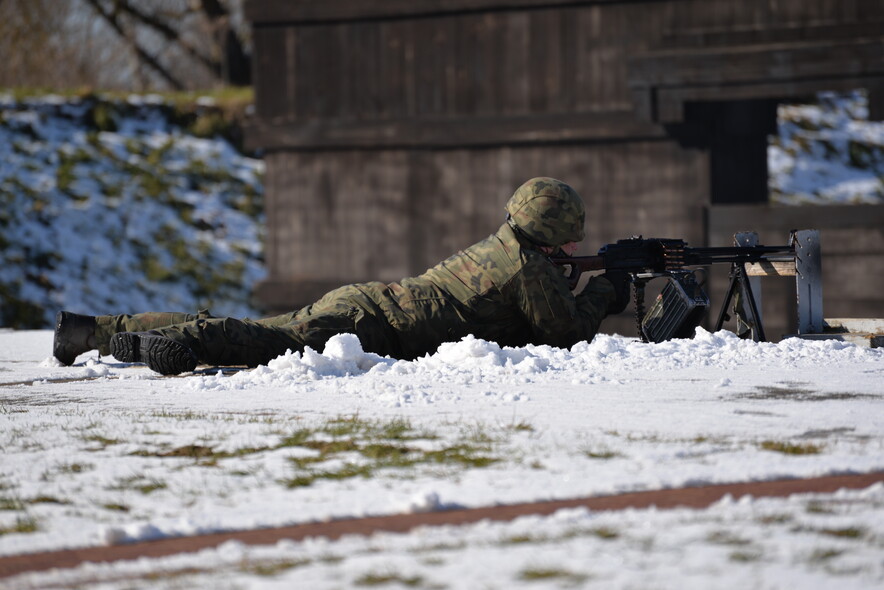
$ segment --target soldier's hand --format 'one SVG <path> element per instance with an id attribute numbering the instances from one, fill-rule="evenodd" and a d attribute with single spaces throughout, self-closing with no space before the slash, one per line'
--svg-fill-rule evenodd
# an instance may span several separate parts
<path id="1" fill-rule="evenodd" d="M 614 286 L 616 297 L 615 301 L 611 302 L 607 310 L 608 315 L 620 314 L 625 309 L 629 302 L 630 296 L 630 279 L 628 273 L 624 271 L 610 270 L 601 275 L 606 279 Z"/>

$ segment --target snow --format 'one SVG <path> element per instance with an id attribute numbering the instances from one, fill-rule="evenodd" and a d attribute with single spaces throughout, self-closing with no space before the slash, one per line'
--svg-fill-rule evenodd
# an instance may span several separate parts
<path id="1" fill-rule="evenodd" d="M 740 340 L 731 333 L 699 330 L 694 338 L 649 345 L 622 336 L 601 336 L 566 350 L 542 346 L 508 348 L 471 337 L 442 345 L 435 354 L 407 362 L 365 353 L 352 335 L 334 337 L 323 352 L 288 353 L 257 369 L 226 374 L 204 370 L 174 379 L 88 352 L 67 368 L 50 359 L 52 334 L 48 331 L 0 331 L 0 529 L 30 521 L 37 530 L 0 535 L 0 555 L 352 517 L 565 498 L 694 485 L 884 471 L 884 352 L 835 341 L 785 340 L 775 344 Z M 550 517 L 527 517 L 511 522 L 419 529 L 413 532 L 249 547 L 235 543 L 189 555 L 97 565 L 17 576 L 10 587 L 41 588 L 86 584 L 100 588 L 165 587 L 172 578 L 183 587 L 348 587 L 391 581 L 423 587 L 559 587 L 564 584 L 604 588 L 726 588 L 738 583 L 767 588 L 806 587 L 866 588 L 884 583 L 880 546 L 884 533 L 884 486 L 863 490 L 789 497 L 724 500 L 705 510 L 562 511 Z M 385 462 L 364 451 L 370 448 L 409 448 L 410 457 L 460 448 L 469 460 Z M 181 454 L 188 449 L 206 449 L 212 456 Z M 347 449 L 322 455 L 328 443 Z"/>
<path id="2" fill-rule="evenodd" d="M 399 361 L 364 352 L 355 336 L 335 336 L 323 351 L 290 352 L 249 372 L 202 370 L 172 379 L 89 352 L 68 368 L 51 358 L 51 331 L 0 331 L 0 556 L 370 515 L 431 511 L 707 484 L 882 471 L 884 461 L 884 352 L 833 341 L 786 340 L 761 344 L 699 329 L 693 339 L 650 344 L 604 334 L 566 350 L 542 346 L 509 348 L 467 336 L 415 361 Z M 248 547 L 235 542 L 197 553 L 29 574 L 0 582 L 3 588 L 97 587 L 168 587 L 331 588 L 388 584 L 422 587 L 775 588 L 884 587 L 884 485 L 863 490 L 722 501 L 704 510 L 561 511 L 554 516 L 421 529 L 406 533 Z M 133 96 L 115 107 L 113 129 L 83 128 L 93 103 L 54 96 L 18 101 L 0 93 L 0 291 L 36 309 L 31 325 L 49 325 L 58 309 L 95 313 L 211 307 L 215 315 L 249 315 L 248 291 L 263 275 L 260 216 L 242 195 L 260 197 L 262 162 L 241 155 L 225 140 L 194 138 L 165 118 L 162 96 Z M 782 105 L 780 132 L 769 147 L 772 199 L 777 204 L 880 203 L 884 197 L 884 124 L 869 121 L 863 94 L 822 95 L 818 105 Z M 216 301 L 205 301 L 206 283 L 222 281 L 211 289 Z"/>

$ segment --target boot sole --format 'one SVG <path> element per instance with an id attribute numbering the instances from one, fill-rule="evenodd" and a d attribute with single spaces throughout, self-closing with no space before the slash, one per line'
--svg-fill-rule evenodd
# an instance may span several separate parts
<path id="1" fill-rule="evenodd" d="M 94 349 L 94 318 L 90 318 L 63 311 L 59 311 L 56 315 L 53 342 L 53 356 L 65 366 L 73 365 L 79 355 Z M 92 332 L 92 336 L 81 333 L 85 328 Z M 84 321 L 88 319 L 93 320 L 92 326 L 88 326 Z"/>
<path id="2" fill-rule="evenodd" d="M 60 336 L 61 332 L 66 328 L 67 315 L 64 311 L 59 311 L 56 316 L 55 330 L 53 340 L 53 356 L 60 361 L 63 365 L 68 366 L 72 365 L 75 361 L 78 355 L 73 354 L 68 350 Z"/>
<path id="3" fill-rule="evenodd" d="M 187 347 L 168 338 L 158 335 L 135 333 L 117 333 L 111 339 L 110 346 L 112 355 L 118 360 L 129 363 L 144 362 L 154 371 L 164 375 L 174 375 L 186 372 L 192 372 L 197 364 L 197 360 L 193 352 Z"/>

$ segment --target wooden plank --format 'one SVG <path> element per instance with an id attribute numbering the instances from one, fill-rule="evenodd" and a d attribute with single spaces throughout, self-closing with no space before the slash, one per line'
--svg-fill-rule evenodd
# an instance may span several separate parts
<path id="1" fill-rule="evenodd" d="M 842 91 L 846 92 L 862 88 L 872 92 L 884 92 L 884 75 L 871 77 L 855 76 L 833 77 L 822 77 L 798 80 L 761 80 L 751 83 L 729 85 L 723 86 L 691 85 L 675 88 L 661 87 L 636 91 L 635 95 L 641 115 L 652 112 L 656 121 L 662 123 L 673 123 L 683 121 L 685 116 L 685 104 L 691 102 L 707 102 L 764 99 L 803 99 L 813 97 L 821 91 Z M 648 110 L 652 100 L 656 110 Z"/>
<path id="2" fill-rule="evenodd" d="M 704 51 L 690 50 L 671 50 L 657 51 L 630 59 L 630 85 L 634 87 L 703 85 L 708 84 L 731 84 L 772 80 L 852 77 L 884 75 L 884 39 L 820 40 L 813 42 L 785 43 L 730 47 Z"/>
<path id="3" fill-rule="evenodd" d="M 502 77 L 501 107 L 499 111 L 500 115 L 509 115 L 524 114 L 528 112 L 528 98 L 530 83 L 529 77 L 525 73 L 525 65 L 528 61 L 530 53 L 528 41 L 529 33 L 530 16 L 525 13 L 512 13 L 505 16 L 505 22 L 504 31 L 501 36 L 503 41 L 502 53 L 498 56 L 497 67 Z"/>
<path id="4" fill-rule="evenodd" d="M 287 37 L 287 31 L 282 29 L 255 32 L 254 39 L 256 60 L 254 71 L 254 83 L 256 98 L 256 111 L 259 117 L 268 118 L 286 117 L 289 113 L 287 100 L 286 76 L 273 75 L 273 70 L 282 66 L 284 72 L 291 65 L 288 61 L 289 53 L 286 49 Z"/>
<path id="5" fill-rule="evenodd" d="M 481 12 L 552 8 L 570 5 L 636 3 L 636 0 L 447 0 L 439 2 L 404 0 L 247 0 L 244 7 L 245 19 L 256 25 L 271 25 L 347 21 L 409 18 Z M 639 0 L 646 4 L 672 1 L 668 0 Z"/>
<path id="6" fill-rule="evenodd" d="M 749 276 L 796 276 L 795 261 L 763 261 L 765 262 L 746 264 L 746 271 Z"/>
<path id="7" fill-rule="evenodd" d="M 246 144 L 249 149 L 296 149 L 301 150 L 339 148 L 388 149 L 394 147 L 444 148 L 553 142 L 600 141 L 665 138 L 665 130 L 660 126 L 636 120 L 631 111 L 497 117 L 425 117 L 416 119 L 349 121 L 344 120 L 310 121 L 295 123 L 283 121 L 255 120 L 246 125 Z"/>
<path id="8" fill-rule="evenodd" d="M 528 60 L 525 66 L 528 78 L 528 100 L 530 112 L 535 113 L 548 112 L 549 97 L 552 93 L 549 88 L 558 80 L 557 64 L 554 59 L 556 55 L 551 52 L 551 46 L 550 33 L 552 25 L 551 20 L 555 15 L 548 12 L 542 12 L 533 15 L 529 22 L 529 37 L 527 41 L 529 48 Z"/>

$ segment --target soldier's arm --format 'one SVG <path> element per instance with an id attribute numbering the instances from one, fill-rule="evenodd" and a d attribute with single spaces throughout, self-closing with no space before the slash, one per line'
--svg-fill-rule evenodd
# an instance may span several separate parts
<path id="1" fill-rule="evenodd" d="M 573 295 L 560 269 L 543 259 L 529 260 L 511 283 L 511 295 L 530 324 L 534 343 L 567 348 L 581 341 L 592 341 L 609 307 L 617 299 L 614 287 L 609 281 L 601 277 L 593 277 L 581 293 Z"/>

